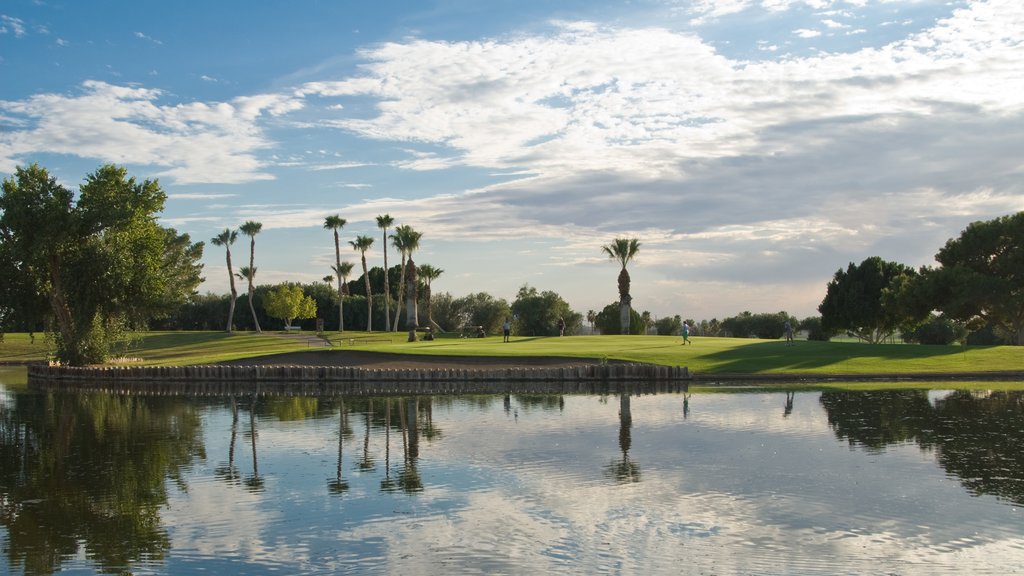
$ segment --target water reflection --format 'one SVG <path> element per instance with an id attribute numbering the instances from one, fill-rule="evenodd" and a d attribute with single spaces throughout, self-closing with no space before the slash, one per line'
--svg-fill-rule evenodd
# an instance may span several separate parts
<path id="1" fill-rule="evenodd" d="M 1024 559 L 1023 522 L 1014 516 L 983 523 L 999 515 L 959 497 L 992 495 L 1003 503 L 1024 504 L 1024 394 L 1018 392 L 968 393 L 860 392 L 582 396 L 526 395 L 455 397 L 318 398 L 246 397 L 199 400 L 89 394 L 8 394 L 0 405 L 0 542 L 10 571 L 44 575 L 69 568 L 104 571 L 190 571 L 182 562 L 197 570 L 315 572 L 344 554 L 350 561 L 334 570 L 420 572 L 486 564 L 498 572 L 528 572 L 538 569 L 601 571 L 612 557 L 623 572 L 649 572 L 695 562 L 706 571 L 724 571 L 721 563 L 749 555 L 746 572 L 828 573 L 831 553 L 859 563 L 850 572 L 873 571 L 892 549 L 922 547 L 921 557 L 998 543 L 999 558 Z M 910 490 L 883 498 L 877 492 L 898 481 L 913 487 L 935 484 L 927 475 L 936 465 L 967 489 L 963 493 L 921 494 L 920 502 L 942 501 L 942 510 L 900 508 Z M 181 522 L 192 515 L 198 540 L 215 532 L 250 544 L 228 548 L 238 565 L 223 567 L 224 550 L 188 544 Z M 266 525 L 236 521 L 230 508 L 202 507 L 202 502 L 245 501 Z M 923 572 L 885 560 L 887 570 L 905 573 Z M 262 557 L 280 545 L 288 557 L 271 561 Z M 515 558 L 534 558 L 534 563 L 516 570 Z M 431 564 L 438 553 L 449 563 Z M 208 448 L 215 459 L 206 470 Z"/>
<path id="2" fill-rule="evenodd" d="M 134 563 L 158 561 L 169 551 L 170 541 L 159 512 L 167 501 L 168 482 L 182 486 L 186 471 L 197 458 L 205 458 L 198 408 L 183 400 L 110 396 L 105 394 L 85 394 L 80 396 L 18 395 L 14 407 L 0 414 L 0 519 L 7 533 L 6 551 L 9 565 L 23 568 L 26 574 L 48 574 L 59 570 L 66 559 L 82 553 L 104 571 L 128 570 Z"/>
<path id="3" fill-rule="evenodd" d="M 632 442 L 631 434 L 632 420 L 631 402 L 629 394 L 619 394 L 619 445 L 621 453 L 621 460 L 615 458 L 606 468 L 606 474 L 620 483 L 635 482 L 640 482 L 640 469 L 638 464 L 630 459 L 629 452 Z"/>
<path id="4" fill-rule="evenodd" d="M 820 401 L 827 411 L 829 424 L 840 439 L 875 450 L 883 450 L 886 446 L 901 443 L 916 443 L 923 450 L 933 451 L 939 464 L 974 494 L 991 494 L 1018 504 L 1024 504 L 1024 411 L 1024 395 L 1020 392 L 986 392 L 954 391 L 932 403 L 926 390 L 852 393 L 830 392 L 821 394 Z"/>

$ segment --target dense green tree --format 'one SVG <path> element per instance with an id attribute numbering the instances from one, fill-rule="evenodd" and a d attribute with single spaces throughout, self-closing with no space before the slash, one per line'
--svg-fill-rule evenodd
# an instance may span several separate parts
<path id="1" fill-rule="evenodd" d="M 237 299 L 237 294 L 231 256 L 230 247 L 237 239 L 238 231 L 226 228 L 221 233 L 214 237 L 211 241 L 215 246 L 224 246 L 226 250 L 226 262 L 230 286 L 230 303 L 227 320 L 226 332 L 230 333 L 233 329 L 233 325 L 235 306 Z"/>
<path id="2" fill-rule="evenodd" d="M 0 199 L 0 274 L 17 294 L 13 302 L 29 305 L 45 297 L 55 330 L 56 357 L 63 362 L 78 365 L 104 361 L 127 329 L 144 325 L 152 317 L 168 314 L 201 283 L 199 259 L 204 245 L 156 224 L 156 216 L 163 208 L 166 196 L 156 180 L 137 181 L 123 168 L 106 164 L 85 177 L 77 199 L 44 169 L 33 163 L 3 181 Z"/>
<path id="3" fill-rule="evenodd" d="M 822 326 L 821 316 L 803 318 L 798 325 L 798 329 L 807 333 L 807 339 L 814 341 L 829 341 L 834 334 L 825 330 Z"/>
<path id="4" fill-rule="evenodd" d="M 315 300 L 311 297 L 306 295 L 302 287 L 296 284 L 289 284 L 285 283 L 278 286 L 267 293 L 263 300 L 263 306 L 267 314 L 272 317 L 283 320 L 286 328 L 291 327 L 292 320 L 296 318 L 316 318 L 317 308 Z"/>
<path id="5" fill-rule="evenodd" d="M 616 261 L 622 266 L 618 278 L 618 288 L 620 300 L 620 325 L 624 327 L 623 333 L 633 333 L 630 329 L 631 317 L 630 311 L 631 307 L 630 278 L 626 268 L 628 263 L 635 257 L 639 250 L 640 244 L 638 239 L 615 238 L 611 244 L 602 247 L 602 251 L 611 259 Z"/>
<path id="6" fill-rule="evenodd" d="M 608 305 L 595 315 L 595 326 L 600 333 L 606 335 L 615 335 L 627 333 L 635 335 L 643 333 L 644 327 L 641 315 L 634 310 L 630 308 L 629 312 L 630 316 L 630 321 L 627 327 L 628 332 L 624 332 L 621 320 L 621 309 L 620 302 L 616 302 Z"/>
<path id="7" fill-rule="evenodd" d="M 850 263 L 846 270 L 838 270 L 828 285 L 826 295 L 818 308 L 822 318 L 822 326 L 825 331 L 845 331 L 869 343 L 879 343 L 892 336 L 900 325 L 906 322 L 914 313 L 898 303 L 896 298 L 906 280 L 900 277 L 912 277 L 917 274 L 913 269 L 898 263 L 885 261 L 876 256 L 866 259 L 859 265 Z"/>
<path id="8" fill-rule="evenodd" d="M 669 317 L 667 316 L 658 319 L 655 323 L 655 327 L 658 335 L 671 335 L 676 336 L 681 334 L 682 324 L 682 318 L 678 315 Z"/>
<path id="9" fill-rule="evenodd" d="M 560 317 L 566 322 L 565 335 L 571 335 L 578 334 L 582 323 L 582 315 L 571 310 L 568 303 L 553 291 L 540 292 L 534 287 L 523 285 L 518 292 L 516 299 L 511 306 L 511 310 L 515 318 L 515 330 L 517 334 L 529 336 L 541 336 L 558 335 L 557 325 Z"/>
<path id="10" fill-rule="evenodd" d="M 262 229 L 262 223 L 255 221 L 247 221 L 240 227 L 240 231 L 245 235 L 250 237 L 250 256 L 248 269 L 251 273 L 244 275 L 248 282 L 248 300 L 254 326 L 257 333 L 262 333 L 255 308 L 254 299 L 254 278 L 256 270 L 254 263 L 255 241 L 255 237 Z"/>
<path id="11" fill-rule="evenodd" d="M 784 311 L 772 314 L 768 313 L 753 314 L 747 310 L 739 315 L 724 319 L 721 324 L 724 331 L 731 337 L 742 338 L 754 337 L 764 339 L 779 339 L 785 334 L 785 324 L 787 320 L 794 329 L 798 326 L 798 321 Z"/>
<path id="12" fill-rule="evenodd" d="M 372 245 L 374 241 L 372 237 L 361 235 L 354 240 L 349 242 L 353 249 L 359 251 L 361 255 L 361 262 L 364 274 L 365 287 L 367 303 L 367 332 L 372 331 L 372 315 L 373 301 L 367 265 L 366 253 Z"/>
<path id="13" fill-rule="evenodd" d="M 337 278 L 337 288 L 339 304 L 339 331 L 343 331 L 343 310 L 341 304 L 343 297 L 343 281 L 342 276 L 338 273 L 342 265 L 340 255 L 340 245 L 339 230 L 344 227 L 347 221 L 339 215 L 333 215 L 325 218 L 324 228 L 332 230 L 335 249 L 336 263 L 332 268 Z"/>
<path id="14" fill-rule="evenodd" d="M 941 265 L 935 269 L 924 269 L 925 283 L 937 309 L 943 311 L 950 318 L 966 322 L 974 329 L 989 324 L 1008 341 L 1016 345 L 1024 345 L 1024 211 L 1015 214 L 970 224 L 958 238 L 950 239 L 934 258 Z"/>
<path id="15" fill-rule="evenodd" d="M 506 300 L 497 298 L 485 292 L 478 292 L 459 298 L 455 302 L 455 307 L 458 311 L 460 323 L 453 328 L 463 330 L 467 327 L 481 326 L 486 334 L 497 333 L 505 319 L 511 316 L 512 312 Z"/>
<path id="16" fill-rule="evenodd" d="M 964 323 L 956 321 L 944 316 L 938 316 L 931 314 L 927 321 L 907 330 L 902 330 L 902 337 L 905 342 L 932 345 L 949 345 L 966 338 L 968 330 Z"/>

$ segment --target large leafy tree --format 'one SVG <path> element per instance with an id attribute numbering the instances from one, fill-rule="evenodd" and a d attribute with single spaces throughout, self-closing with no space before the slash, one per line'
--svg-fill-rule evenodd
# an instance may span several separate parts
<path id="1" fill-rule="evenodd" d="M 895 296 L 916 273 L 912 268 L 898 263 L 885 261 L 878 256 L 865 259 L 860 265 L 850 263 L 847 268 L 838 270 L 827 286 L 826 295 L 817 310 L 821 313 L 822 328 L 827 332 L 846 331 L 869 343 L 878 343 L 893 335 L 899 326 L 908 322 L 908 318 L 913 312 L 898 303 Z"/>
<path id="2" fill-rule="evenodd" d="M 621 265 L 621 270 L 618 276 L 618 285 L 620 309 L 620 324 L 623 334 L 630 334 L 631 314 L 630 276 L 627 271 L 627 265 L 638 253 L 640 245 L 638 239 L 615 238 L 610 245 L 602 246 L 602 252 Z"/>
<path id="3" fill-rule="evenodd" d="M 246 275 L 248 282 L 248 301 L 256 332 L 261 334 L 261 330 L 255 310 L 254 299 L 254 279 L 256 268 L 254 265 L 255 237 L 262 229 L 262 223 L 255 221 L 247 221 L 240 227 L 240 231 L 245 235 L 250 237 L 250 256 L 248 269 L 252 272 Z"/>
<path id="4" fill-rule="evenodd" d="M 1024 345 L 1024 211 L 990 220 L 971 223 L 956 239 L 950 239 L 934 257 L 941 267 L 924 271 L 925 281 L 938 309 L 951 318 L 967 322 L 973 327 L 989 324 L 1015 345 Z"/>
<path id="5" fill-rule="evenodd" d="M 122 166 L 104 165 L 86 177 L 77 197 L 41 167 L 33 163 L 3 181 L 0 197 L 0 267 L 0 275 L 21 293 L 15 302 L 30 302 L 41 297 L 47 301 L 55 330 L 56 358 L 65 363 L 79 365 L 104 361 L 127 328 L 144 325 L 148 319 L 166 314 L 192 295 L 200 282 L 202 243 L 193 244 L 187 236 L 157 225 L 156 216 L 163 208 L 166 196 L 156 180 L 135 181 Z"/>
<path id="6" fill-rule="evenodd" d="M 336 259 L 336 265 L 332 268 L 335 272 L 337 279 L 337 286 L 339 302 L 339 331 L 343 331 L 343 312 L 341 304 L 343 293 L 342 276 L 336 273 L 341 269 L 339 230 L 345 226 L 347 221 L 338 215 L 332 215 L 325 218 L 324 228 L 333 231 Z"/>
<path id="7" fill-rule="evenodd" d="M 571 310 L 568 303 L 555 292 L 551 291 L 540 292 L 534 287 L 524 285 L 519 290 L 516 298 L 510 308 L 516 319 L 516 334 L 531 336 L 544 336 L 557 335 L 557 325 L 560 317 L 566 322 L 565 335 L 577 334 L 582 324 L 583 316 Z"/>
<path id="8" fill-rule="evenodd" d="M 230 247 L 237 239 L 238 231 L 227 228 L 210 240 L 215 246 L 224 246 L 226 250 L 226 262 L 230 286 L 231 297 L 228 314 L 226 332 L 232 332 L 235 306 L 237 298 L 237 291 L 235 283 L 235 276 L 233 271 Z"/>
<path id="9" fill-rule="evenodd" d="M 370 248 L 375 240 L 372 237 L 361 235 L 354 240 L 349 242 L 353 249 L 361 252 L 361 263 L 363 268 L 367 302 L 367 332 L 372 331 L 372 295 L 366 257 L 366 253 Z"/>
<path id="10" fill-rule="evenodd" d="M 384 285 L 385 325 L 385 331 L 391 331 L 390 316 L 390 302 L 391 296 L 388 269 L 387 238 L 388 240 L 388 228 L 392 226 L 394 222 L 394 218 L 387 214 L 376 216 L 376 221 L 378 226 L 382 231 L 384 270 Z"/>
<path id="11" fill-rule="evenodd" d="M 305 294 L 301 286 L 294 284 L 283 284 L 268 292 L 264 297 L 263 302 L 264 308 L 269 316 L 283 320 L 286 328 L 290 327 L 293 319 L 312 318 L 316 317 L 317 309 L 315 300 Z"/>

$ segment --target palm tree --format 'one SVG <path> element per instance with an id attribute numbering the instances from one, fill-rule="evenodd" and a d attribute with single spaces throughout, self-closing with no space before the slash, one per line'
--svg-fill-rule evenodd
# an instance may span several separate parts
<path id="1" fill-rule="evenodd" d="M 372 246 L 374 239 L 368 236 L 357 236 L 356 240 L 349 242 L 353 249 L 361 251 L 361 261 L 364 275 L 366 294 L 368 306 L 367 329 L 368 332 L 372 331 L 372 294 L 366 259 L 366 251 Z"/>
<path id="2" fill-rule="evenodd" d="M 347 262 L 342 262 L 337 266 L 332 266 L 332 270 L 338 279 L 339 285 L 339 332 L 344 332 L 343 319 L 343 295 L 344 291 L 342 287 L 347 285 L 347 279 L 351 272 L 355 264 L 345 261 Z"/>
<path id="3" fill-rule="evenodd" d="M 338 215 L 334 215 L 326 217 L 324 225 L 324 229 L 329 229 L 333 231 L 336 256 L 336 268 L 340 268 L 341 264 L 340 255 L 340 250 L 339 231 L 348 222 Z M 342 312 L 340 303 L 342 298 L 342 290 L 341 277 L 338 276 L 339 317 L 339 331 L 342 331 L 343 321 L 341 315 Z"/>
<path id="4" fill-rule="evenodd" d="M 405 231 L 410 227 L 404 225 L 396 228 L 395 234 L 391 235 L 392 246 L 401 253 L 400 280 L 398 290 L 396 311 L 394 321 L 392 325 L 394 331 L 398 331 L 398 324 L 401 308 L 400 304 L 404 295 L 405 285 L 405 270 L 407 254 L 405 247 L 406 237 Z"/>
<path id="5" fill-rule="evenodd" d="M 230 285 L 231 297 L 227 322 L 226 332 L 231 333 L 233 325 L 233 318 L 237 296 L 237 292 L 234 280 L 235 278 L 232 267 L 230 245 L 236 241 L 238 233 L 237 230 L 226 229 L 222 232 L 210 240 L 216 246 L 226 246 L 226 261 L 228 270 Z"/>
<path id="6" fill-rule="evenodd" d="M 388 214 L 383 215 L 378 215 L 376 219 L 378 227 L 383 230 L 383 237 L 382 237 L 384 257 L 384 283 L 385 305 L 385 331 L 390 331 L 390 296 L 389 273 L 387 254 L 387 240 L 388 236 L 387 231 L 390 226 L 394 223 L 394 219 Z"/>
<path id="7" fill-rule="evenodd" d="M 418 267 L 419 276 L 424 280 L 424 291 L 423 296 L 427 306 L 428 320 L 428 325 L 433 324 L 431 302 L 431 282 L 439 277 L 445 270 L 436 268 L 428 264 L 423 264 Z"/>
<path id="8" fill-rule="evenodd" d="M 633 259 L 639 250 L 640 244 L 637 239 L 615 238 L 610 245 L 602 246 L 602 251 L 611 259 L 621 263 L 621 271 L 618 277 L 618 287 L 620 299 L 620 322 L 623 334 L 630 334 L 630 311 L 631 297 L 629 293 L 630 289 L 630 277 L 626 269 L 627 264 Z"/>
<path id="9" fill-rule="evenodd" d="M 415 264 L 412 259 L 412 253 L 418 248 L 422 233 L 415 231 L 411 226 L 403 225 L 396 228 L 393 237 L 393 245 L 401 251 L 403 256 L 399 301 L 401 301 L 403 291 L 406 299 L 406 328 L 417 328 L 418 322 L 416 304 L 416 290 L 417 284 Z M 396 311 L 395 330 L 397 331 L 399 311 Z"/>
<path id="10" fill-rule="evenodd" d="M 256 314 L 254 306 L 254 289 L 253 278 L 255 274 L 254 258 L 255 236 L 262 230 L 262 223 L 254 221 L 247 221 L 240 227 L 240 231 L 251 238 L 250 247 L 250 252 L 249 269 L 253 272 L 248 277 L 248 300 L 250 309 L 256 332 L 261 334 L 261 329 Z"/>
<path id="11" fill-rule="evenodd" d="M 588 311 L 586 318 L 589 323 L 590 323 L 591 327 L 591 333 L 593 334 L 595 330 L 594 325 L 596 320 L 597 314 L 593 309 Z"/>

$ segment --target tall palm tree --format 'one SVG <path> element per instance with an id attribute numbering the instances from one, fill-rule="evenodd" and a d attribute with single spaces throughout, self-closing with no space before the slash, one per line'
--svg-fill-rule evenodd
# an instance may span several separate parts
<path id="1" fill-rule="evenodd" d="M 233 326 L 233 318 L 237 296 L 237 292 L 234 280 L 235 278 L 232 267 L 230 246 L 237 240 L 238 231 L 227 228 L 222 232 L 210 240 L 216 246 L 226 246 L 226 262 L 229 276 L 231 296 L 229 307 L 229 312 L 227 321 L 226 332 L 231 333 Z"/>
<path id="2" fill-rule="evenodd" d="M 339 283 L 339 332 L 344 332 L 343 317 L 343 302 L 344 292 L 343 287 L 347 284 L 348 278 L 355 264 L 346 261 L 338 264 L 338 266 L 332 266 L 332 270 L 337 278 Z"/>
<path id="3" fill-rule="evenodd" d="M 255 274 L 254 258 L 255 236 L 262 230 L 262 223 L 254 221 L 247 221 L 240 227 L 240 231 L 251 238 L 250 247 L 249 269 L 253 272 L 248 277 L 248 300 L 250 309 L 256 332 L 261 334 L 261 329 L 256 314 L 254 306 L 254 287 L 253 278 Z"/>
<path id="4" fill-rule="evenodd" d="M 395 234 L 391 235 L 392 245 L 395 249 L 399 251 L 401 256 L 400 275 L 400 279 L 397 296 L 397 303 L 394 321 L 392 324 L 393 330 L 397 332 L 399 327 L 399 320 L 401 308 L 401 303 L 405 289 L 405 270 L 407 254 L 405 247 L 406 237 L 405 230 L 409 227 L 404 225 L 396 228 Z"/>
<path id="5" fill-rule="evenodd" d="M 339 230 L 344 227 L 347 221 L 338 215 L 332 215 L 325 218 L 324 228 L 329 229 L 333 231 L 334 242 L 336 255 L 336 264 L 335 268 L 340 268 L 341 264 L 340 255 L 340 249 Z M 343 321 L 341 315 L 342 312 L 340 304 L 342 297 L 342 290 L 341 277 L 338 275 L 339 318 L 339 331 L 343 331 L 342 329 Z"/>
<path id="6" fill-rule="evenodd" d="M 364 274 L 365 286 L 368 306 L 367 329 L 368 332 L 372 331 L 372 294 L 366 259 L 366 251 L 372 246 L 374 239 L 368 236 L 357 236 L 356 240 L 349 242 L 352 248 L 361 252 L 361 261 Z"/>
<path id="7" fill-rule="evenodd" d="M 615 238 L 611 244 L 602 247 L 602 251 L 611 259 L 621 263 L 621 270 L 618 276 L 618 287 L 620 299 L 620 322 L 623 334 L 630 334 L 630 306 L 631 302 L 630 289 L 630 277 L 626 269 L 627 264 L 635 257 L 639 250 L 640 244 L 638 239 Z"/>
<path id="8" fill-rule="evenodd" d="M 406 328 L 417 328 L 418 322 L 416 304 L 417 281 L 415 265 L 412 259 L 412 253 L 418 248 L 422 233 L 415 231 L 411 226 L 403 225 L 395 228 L 395 233 L 392 237 L 395 247 L 400 249 L 403 255 L 403 262 L 401 272 L 400 297 L 401 302 L 401 293 L 404 293 L 406 301 Z M 395 330 L 397 331 L 398 315 L 396 311 Z"/>
<path id="9" fill-rule="evenodd" d="M 383 241 L 384 263 L 385 324 L 385 331 L 390 331 L 390 294 L 389 273 L 387 253 L 387 240 L 388 236 L 387 231 L 390 226 L 394 223 L 394 219 L 388 214 L 376 216 L 377 225 L 383 232 L 382 243 Z"/>
<path id="10" fill-rule="evenodd" d="M 423 296 L 427 306 L 428 320 L 428 326 L 433 324 L 432 316 L 431 297 L 431 282 L 439 277 L 445 270 L 437 268 L 429 264 L 423 264 L 418 267 L 419 276 L 424 280 L 424 291 Z"/>

